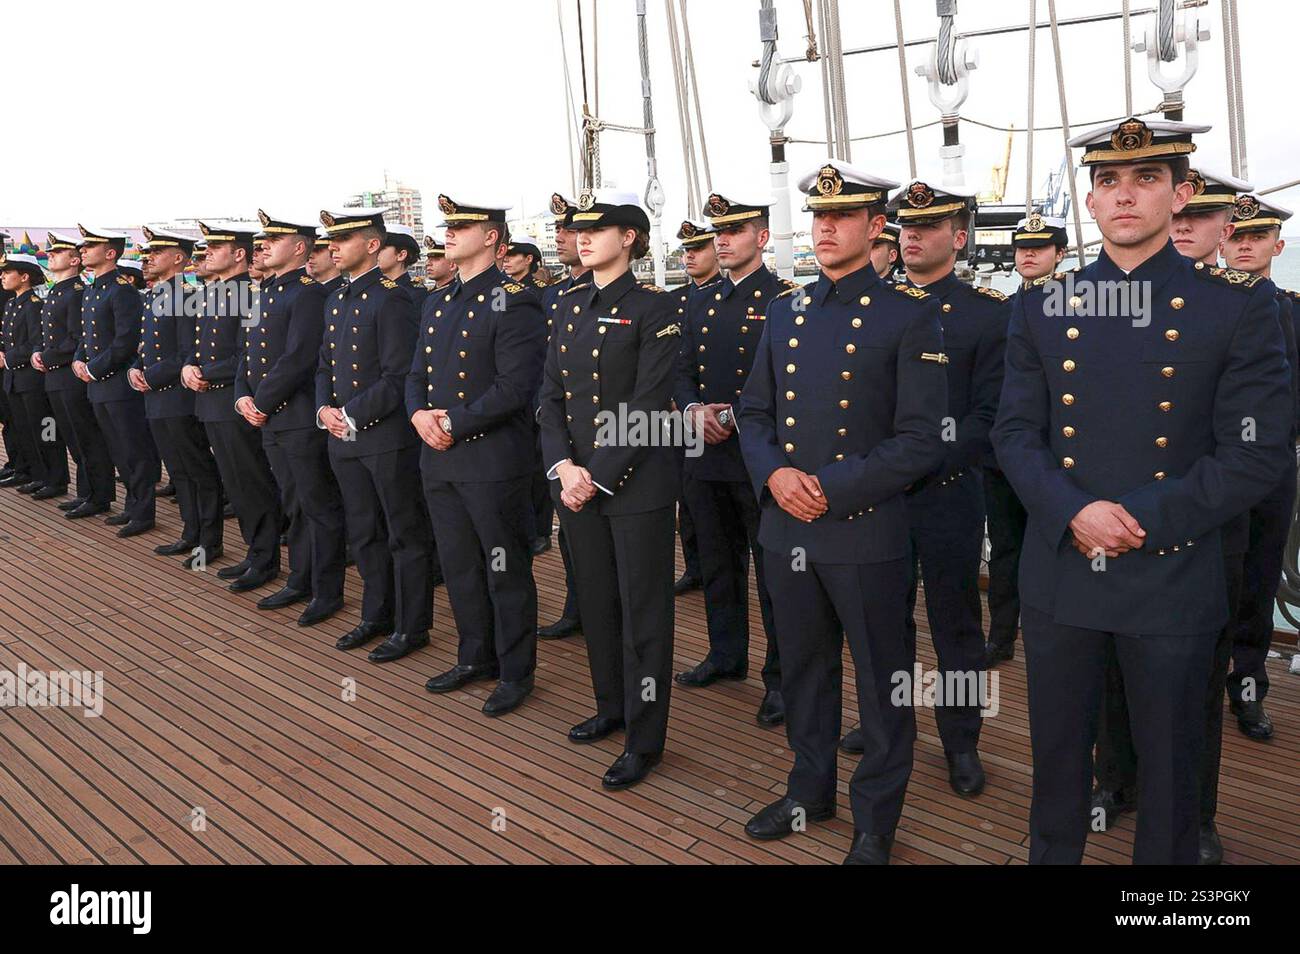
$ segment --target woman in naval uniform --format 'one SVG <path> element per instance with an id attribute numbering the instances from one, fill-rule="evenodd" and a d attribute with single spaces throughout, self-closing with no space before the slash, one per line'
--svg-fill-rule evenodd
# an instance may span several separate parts
<path id="1" fill-rule="evenodd" d="M 573 558 L 577 591 L 597 705 L 596 715 L 569 730 L 574 743 L 591 743 L 625 728 L 625 749 L 603 777 L 603 786 L 614 791 L 640 782 L 661 759 L 668 720 L 674 619 L 673 596 L 674 511 L 678 485 L 674 453 L 660 425 L 670 406 L 675 355 L 681 339 L 674 300 L 660 289 L 638 285 L 629 266 L 649 250 L 649 220 L 634 194 L 602 190 L 584 199 L 572 220 L 582 264 L 592 271 L 595 281 L 576 286 L 559 297 L 540 397 L 541 442 L 547 471 Z"/>

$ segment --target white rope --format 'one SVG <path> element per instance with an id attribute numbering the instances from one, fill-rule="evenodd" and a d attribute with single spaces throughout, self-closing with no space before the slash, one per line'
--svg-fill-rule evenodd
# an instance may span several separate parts
<path id="1" fill-rule="evenodd" d="M 1141 117 L 1160 113 L 1161 109 L 1157 107 L 1147 110 L 1083 122 L 1075 124 L 1082 127 L 1089 127 L 1128 118 L 1130 116 Z M 985 122 L 963 116 L 961 122 L 1000 132 L 1025 133 L 1029 130 Z M 852 142 L 860 142 L 906 134 L 909 129 L 902 128 L 883 132 L 852 137 Z M 789 137 L 788 142 L 798 144 L 822 144 L 822 140 L 815 140 Z M 1060 125 L 1036 126 L 1032 132 L 1043 132 L 1059 130 L 1066 127 Z M 913 126 L 912 130 L 919 130 L 942 124 L 942 120 L 935 120 Z"/>
<path id="2" fill-rule="evenodd" d="M 679 0 L 683 35 L 689 79 L 689 85 L 692 95 L 696 122 L 699 134 L 698 140 L 704 172 L 705 189 L 712 190 L 712 179 L 702 113 L 699 97 L 699 86 L 693 56 L 693 48 L 685 0 Z"/>
<path id="3" fill-rule="evenodd" d="M 831 104 L 830 77 L 829 61 L 825 48 L 818 59 L 821 74 L 826 137 L 826 155 L 831 156 L 836 155 Z M 826 38 L 827 28 L 827 0 L 818 0 L 818 24 L 822 34 L 823 46 L 826 47 L 829 42 Z"/>
<path id="4" fill-rule="evenodd" d="M 846 89 L 844 79 L 844 66 L 842 42 L 839 17 L 839 0 L 826 0 L 828 16 L 826 34 L 832 89 L 832 104 L 836 114 L 837 138 L 837 156 L 846 161 L 851 161 Z"/>
<path id="5" fill-rule="evenodd" d="M 1230 10 L 1230 0 L 1221 0 L 1221 8 L 1224 34 L 1223 45 L 1223 54 L 1225 74 L 1225 94 L 1228 118 L 1227 129 L 1229 143 L 1231 172 L 1236 177 L 1240 177 L 1241 166 L 1237 130 L 1236 101 L 1234 91 L 1234 62 L 1232 54 L 1232 37 L 1234 25 Z"/>
<path id="6" fill-rule="evenodd" d="M 664 0 L 676 103 L 683 165 L 687 189 L 687 218 L 696 218 L 701 203 L 700 199 L 698 175 L 695 165 L 690 121 L 686 106 L 685 78 L 672 0 Z"/>
<path id="7" fill-rule="evenodd" d="M 914 140 L 909 88 L 901 10 L 901 0 L 894 0 L 894 10 L 897 48 L 907 143 L 909 164 L 909 176 L 914 179 L 917 174 L 916 153 Z"/>
<path id="8" fill-rule="evenodd" d="M 1033 201 L 1033 172 L 1035 104 L 1036 69 L 1036 12 L 1037 0 L 1029 0 L 1029 5 L 1028 90 L 1027 119 L 1025 211 L 1026 218 L 1031 214 Z"/>
<path id="9" fill-rule="evenodd" d="M 576 104 L 571 79 L 571 75 L 567 53 L 567 41 L 564 28 L 561 0 L 556 0 L 557 23 L 559 28 L 563 70 L 568 106 L 566 113 L 566 128 L 568 132 L 570 179 L 570 195 L 575 195 L 577 191 L 577 172 L 575 164 L 574 144 L 578 134 L 578 124 L 576 116 Z"/>
<path id="10" fill-rule="evenodd" d="M 1078 203 L 1075 199 L 1075 167 L 1069 143 L 1070 129 L 1061 55 L 1058 23 L 1055 0 L 1048 0 L 1048 7 L 1055 62 L 1059 106 L 1061 115 L 1063 141 L 1068 174 L 1067 182 L 1070 194 L 1076 237 L 1076 242 L 1079 266 L 1086 265 L 1081 217 Z"/>
<path id="11" fill-rule="evenodd" d="M 1125 93 L 1125 110 L 1131 116 L 1133 107 L 1132 94 L 1131 58 L 1132 53 L 1131 44 L 1131 21 L 1130 0 L 1123 0 L 1122 20 L 1123 32 L 1123 53 Z"/>
<path id="12" fill-rule="evenodd" d="M 1233 93 L 1235 97 L 1236 131 L 1240 164 L 1240 178 L 1249 179 L 1249 169 L 1247 155 L 1247 143 L 1241 63 L 1240 34 L 1236 0 L 1229 0 L 1230 17 L 1232 24 Z"/>

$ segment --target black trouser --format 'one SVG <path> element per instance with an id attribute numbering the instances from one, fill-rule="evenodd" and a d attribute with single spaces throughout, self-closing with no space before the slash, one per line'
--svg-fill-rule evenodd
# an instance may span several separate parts
<path id="1" fill-rule="evenodd" d="M 12 406 L 7 393 L 0 389 L 0 425 L 3 429 L 3 440 L 8 465 L 20 476 L 28 474 L 28 464 L 23 458 L 23 445 L 14 423 Z M 0 376 L 5 373 L 0 370 Z"/>
<path id="2" fill-rule="evenodd" d="M 820 806 L 835 801 L 838 744 L 841 732 L 842 651 L 846 636 L 854 663 L 857 700 L 864 750 L 848 788 L 855 829 L 873 835 L 889 835 L 897 828 L 911 771 L 916 730 L 913 706 L 892 704 L 895 673 L 911 674 L 913 656 L 905 625 L 909 570 L 906 559 L 873 564 L 811 564 L 795 570 L 788 555 L 771 552 L 766 563 L 780 653 L 788 740 L 796 758 L 788 778 L 788 797 Z"/>
<path id="3" fill-rule="evenodd" d="M 63 430 L 58 425 L 45 390 L 39 389 L 13 393 L 12 397 L 16 404 L 21 401 L 22 413 L 26 423 L 33 467 L 31 473 L 32 478 L 41 481 L 43 485 L 58 489 L 67 489 L 69 480 L 67 448 Z"/>
<path id="4" fill-rule="evenodd" d="M 561 618 L 580 622 L 581 618 L 580 607 L 577 596 L 575 581 L 576 578 L 567 534 L 562 519 L 557 534 L 558 543 L 565 572 L 565 600 Z"/>
<path id="5" fill-rule="evenodd" d="M 598 716 L 626 721 L 625 751 L 643 754 L 657 753 L 664 749 L 669 714 L 674 621 L 673 584 L 673 510 L 671 506 L 635 514 L 606 516 L 599 513 L 594 500 L 577 513 L 566 507 L 559 507 L 560 518 L 569 540 Z"/>
<path id="6" fill-rule="evenodd" d="M 499 667 L 501 681 L 517 682 L 533 674 L 536 662 L 537 590 L 532 574 L 530 476 L 490 482 L 450 482 L 432 479 L 426 473 L 422 483 L 434 534 L 445 553 L 442 569 L 458 635 L 458 664 Z"/>
<path id="7" fill-rule="evenodd" d="M 279 490 L 266 457 L 259 431 L 242 418 L 233 420 L 205 421 L 204 426 L 226 496 L 234 508 L 243 540 L 246 544 L 250 572 L 278 571 L 280 567 L 280 551 L 279 540 L 282 524 Z"/>
<path id="8" fill-rule="evenodd" d="M 914 619 L 918 579 L 924 583 L 926 613 L 944 687 L 965 685 L 976 691 L 984 663 L 984 643 L 979 585 L 979 568 L 984 532 L 983 492 L 978 472 L 967 470 L 945 483 L 933 483 L 907 499 L 913 552 L 913 575 L 908 598 L 907 626 L 914 653 L 916 630 Z M 977 748 L 982 721 L 977 697 L 967 693 L 967 704 L 957 705 L 950 699 L 936 707 L 936 722 L 946 754 L 969 753 Z"/>
<path id="9" fill-rule="evenodd" d="M 1276 594 L 1281 580 L 1285 546 L 1290 529 L 1296 494 L 1296 468 L 1293 461 L 1274 491 L 1250 509 L 1248 550 L 1245 557 L 1243 591 L 1238 603 L 1233 630 L 1232 671 L 1227 680 L 1227 693 L 1234 702 L 1263 701 L 1269 689 L 1266 660 L 1274 629 L 1274 609 Z"/>
<path id="10" fill-rule="evenodd" d="M 984 496 L 990 550 L 987 595 L 990 616 L 988 641 L 995 646 L 1010 647 L 1015 641 L 1019 626 L 1020 606 L 1018 579 L 1020 555 L 1027 523 L 1027 512 L 1003 472 L 997 468 L 986 467 L 983 472 Z"/>
<path id="11" fill-rule="evenodd" d="M 1116 652 L 1112 646 L 1107 649 L 1103 704 L 1100 712 L 1094 771 L 1099 786 L 1109 791 L 1136 792 L 1140 780 L 1138 758 L 1130 727 L 1129 713 L 1122 674 Z M 1215 818 L 1221 758 L 1224 689 L 1232 650 L 1232 627 L 1230 622 L 1220 630 L 1215 641 L 1213 660 L 1204 710 L 1204 745 L 1199 777 L 1200 820 L 1203 824 Z M 1242 594 L 1243 578 L 1243 554 L 1225 555 L 1224 564 L 1229 606 L 1236 605 Z"/>
<path id="12" fill-rule="evenodd" d="M 764 553 L 757 541 L 760 512 L 752 489 L 747 482 L 702 480 L 687 474 L 684 480 L 684 496 L 699 538 L 699 555 L 710 647 L 709 658 L 720 668 L 730 671 L 747 668 L 749 644 L 749 601 L 748 572 L 751 562 L 754 567 L 761 615 L 767 646 L 762 675 L 767 690 L 780 689 L 780 662 L 764 565 Z"/>
<path id="13" fill-rule="evenodd" d="M 530 478 L 531 518 L 530 537 L 550 539 L 553 527 L 555 508 L 550 491 L 550 482 L 546 475 L 540 445 L 538 438 L 534 469 Z"/>
<path id="14" fill-rule="evenodd" d="M 203 425 L 193 415 L 180 415 L 171 417 L 150 419 L 150 426 L 174 487 L 183 525 L 182 539 L 192 546 L 201 546 L 208 555 L 223 546 L 224 536 L 222 485 Z"/>
<path id="15" fill-rule="evenodd" d="M 1107 646 L 1112 644 L 1122 673 L 1141 778 L 1138 788 L 1138 820 L 1133 855 L 1135 864 L 1197 864 L 1199 846 L 1198 790 L 1204 744 L 1206 691 L 1210 680 L 1216 632 L 1180 636 L 1111 633 L 1058 624 L 1047 614 L 1027 606 L 1022 609 L 1033 766 L 1033 791 L 1030 820 L 1030 864 L 1076 864 L 1081 861 L 1091 818 L 1092 747 L 1095 740 L 1105 678 Z"/>
<path id="16" fill-rule="evenodd" d="M 94 504 L 110 504 L 116 497 L 114 467 L 108 446 L 100 429 L 92 406 L 83 387 L 46 392 L 58 425 L 77 465 L 77 496 Z"/>
<path id="17" fill-rule="evenodd" d="M 294 589 L 310 592 L 315 599 L 332 600 L 343 597 L 345 534 L 342 499 L 329 462 L 326 431 L 313 427 L 282 430 L 261 429 L 263 446 L 281 495 L 282 512 L 289 519 L 288 538 L 289 575 L 285 585 Z"/>
<path id="18" fill-rule="evenodd" d="M 108 447 L 113 463 L 123 478 L 126 490 L 124 511 L 132 521 L 154 522 L 155 516 L 155 493 L 161 470 L 160 460 L 145 415 L 143 400 L 138 394 L 124 399 L 92 404 L 96 421 Z"/>
<path id="19" fill-rule="evenodd" d="M 330 460 L 341 493 L 350 548 L 363 582 L 362 619 L 367 622 L 392 624 L 396 633 L 414 634 L 427 633 L 431 624 L 432 598 L 429 573 L 431 535 L 429 518 L 421 495 L 418 447 L 413 446 L 367 456 L 347 457 L 336 454 L 331 447 Z"/>

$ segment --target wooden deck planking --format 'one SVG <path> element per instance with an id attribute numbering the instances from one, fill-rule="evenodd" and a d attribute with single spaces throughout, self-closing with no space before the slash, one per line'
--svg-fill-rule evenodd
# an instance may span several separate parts
<path id="1" fill-rule="evenodd" d="M 455 634 L 444 591 L 435 596 L 433 645 L 397 663 L 379 667 L 331 646 L 355 621 L 361 587 L 350 570 L 343 615 L 306 631 L 293 624 L 300 607 L 264 614 L 251 606 L 259 594 L 230 594 L 212 572 L 190 573 L 150 550 L 178 533 L 176 508 L 160 500 L 158 532 L 122 542 L 97 520 L 68 523 L 51 505 L 0 490 L 0 572 L 8 597 L 0 628 L 0 667 L 103 669 L 106 712 L 97 720 L 55 709 L 12 709 L 0 714 L 0 861 L 91 863 L 317 862 L 632 863 L 838 863 L 853 829 L 846 795 L 852 760 L 840 760 L 841 816 L 801 837 L 761 844 L 746 839 L 741 828 L 750 814 L 782 791 L 790 760 L 783 731 L 760 728 L 752 718 L 762 694 L 758 639 L 748 681 L 693 691 L 674 686 L 669 746 L 664 764 L 645 784 L 624 793 L 601 791 L 598 777 L 621 748 L 617 738 L 582 747 L 569 745 L 563 733 L 592 710 L 582 639 L 540 643 L 537 691 L 521 711 L 494 721 L 477 712 L 487 692 L 480 686 L 437 698 L 423 691 L 423 681 L 455 662 Z M 990 781 L 983 796 L 965 800 L 950 790 L 932 711 L 919 709 L 916 761 L 895 851 L 896 863 L 1024 863 L 1031 775 L 1023 663 L 1018 659 L 999 668 L 1001 713 L 985 721 L 980 747 Z M 1243 738 L 1226 710 L 1219 822 L 1228 862 L 1300 863 L 1300 826 L 1291 803 L 1300 777 L 1300 683 L 1274 659 L 1269 705 L 1279 736 L 1267 746 Z M 678 598 L 675 657 L 679 669 L 701 658 L 708 648 L 700 593 Z M 1086 861 L 1127 864 L 1134 820 L 1127 815 L 1109 832 L 1090 838 Z M 541 618 L 554 619 L 563 600 L 563 568 L 554 549 L 536 563 Z M 229 564 L 243 555 L 234 521 L 228 523 Z M 192 832 L 189 813 L 196 806 L 206 810 L 207 831 Z M 933 667 L 933 648 L 921 638 L 918 662 Z M 356 700 L 343 701 L 343 678 L 356 679 Z M 493 831 L 493 809 L 504 810 L 505 831 Z"/>

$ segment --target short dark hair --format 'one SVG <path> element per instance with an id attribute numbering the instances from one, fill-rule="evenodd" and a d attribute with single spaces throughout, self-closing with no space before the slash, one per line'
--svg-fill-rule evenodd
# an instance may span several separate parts
<path id="1" fill-rule="evenodd" d="M 1172 182 L 1175 187 L 1186 180 L 1190 166 L 1189 158 L 1185 155 L 1168 157 L 1160 157 L 1150 160 L 1168 166 L 1171 171 Z M 1118 163 L 1101 163 L 1089 165 L 1090 179 L 1090 184 L 1095 183 L 1095 176 L 1098 170 L 1108 165 L 1114 165 Z"/>
<path id="2" fill-rule="evenodd" d="M 379 239 L 382 244 L 387 236 L 386 230 L 374 225 L 365 225 L 355 230 L 354 234 L 358 234 L 364 236 L 367 241 L 371 238 Z"/>
<path id="3" fill-rule="evenodd" d="M 105 244 L 116 252 L 116 257 L 119 259 L 124 255 L 126 246 L 126 239 L 109 239 Z"/>
<path id="4" fill-rule="evenodd" d="M 952 221 L 954 230 L 964 230 L 969 231 L 972 217 L 970 209 L 962 209 L 952 215 Z"/>

